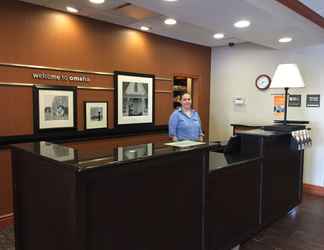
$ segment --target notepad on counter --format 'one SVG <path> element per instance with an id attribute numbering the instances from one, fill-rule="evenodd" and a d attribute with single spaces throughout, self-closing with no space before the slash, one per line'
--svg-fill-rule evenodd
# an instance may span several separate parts
<path id="1" fill-rule="evenodd" d="M 200 142 L 188 140 L 184 140 L 182 141 L 178 141 L 170 143 L 165 143 L 165 145 L 170 146 L 178 147 L 183 148 L 188 147 L 202 145 L 206 143 L 204 142 Z"/>

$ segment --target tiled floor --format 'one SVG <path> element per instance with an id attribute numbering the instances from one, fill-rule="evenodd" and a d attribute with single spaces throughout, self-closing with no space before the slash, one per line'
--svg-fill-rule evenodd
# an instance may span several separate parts
<path id="1" fill-rule="evenodd" d="M 14 234 L 13 227 L 10 227 L 0 232 L 0 250 L 14 250 Z"/>
<path id="2" fill-rule="evenodd" d="M 278 221 L 262 232 L 260 233 L 253 239 L 241 246 L 240 250 L 324 250 L 324 197 L 321 197 L 305 194 L 303 200 L 302 204 L 289 215 Z"/>
<path id="3" fill-rule="evenodd" d="M 278 221 L 252 239 L 241 246 L 240 250 L 324 250 L 324 197 L 320 197 L 306 194 L 302 204 L 294 212 Z M 0 250 L 14 250 L 14 235 L 13 228 L 10 227 L 0 233 Z"/>

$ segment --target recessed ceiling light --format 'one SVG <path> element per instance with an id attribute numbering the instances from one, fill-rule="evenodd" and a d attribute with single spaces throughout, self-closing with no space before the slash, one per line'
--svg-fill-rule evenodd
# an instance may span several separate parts
<path id="1" fill-rule="evenodd" d="M 292 41 L 293 39 L 290 37 L 283 37 L 278 40 L 280 43 L 288 43 Z"/>
<path id="2" fill-rule="evenodd" d="M 101 4 L 105 2 L 105 0 L 88 0 L 92 3 L 97 4 Z"/>
<path id="3" fill-rule="evenodd" d="M 70 6 L 67 6 L 66 9 L 68 12 L 74 13 L 78 13 L 78 9 L 75 8 Z"/>
<path id="4" fill-rule="evenodd" d="M 169 2 L 177 2 L 179 0 L 164 0 L 162 1 Z"/>
<path id="5" fill-rule="evenodd" d="M 216 35 L 215 33 L 213 37 L 216 39 L 223 39 L 224 38 L 224 34 L 222 33 L 216 33 Z"/>
<path id="6" fill-rule="evenodd" d="M 164 23 L 168 25 L 174 25 L 178 22 L 176 20 L 172 18 L 169 18 L 165 20 Z"/>
<path id="7" fill-rule="evenodd" d="M 241 20 L 235 23 L 234 24 L 235 27 L 238 28 L 245 28 L 250 26 L 251 22 L 247 20 Z"/>
<path id="8" fill-rule="evenodd" d="M 147 26 L 142 26 L 139 28 L 143 31 L 149 31 L 151 28 Z"/>

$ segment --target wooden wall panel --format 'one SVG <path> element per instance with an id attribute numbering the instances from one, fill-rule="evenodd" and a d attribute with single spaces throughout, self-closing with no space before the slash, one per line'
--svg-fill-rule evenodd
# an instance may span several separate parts
<path id="1" fill-rule="evenodd" d="M 155 91 L 173 91 L 173 82 L 169 81 L 167 81 L 155 80 Z"/>
<path id="2" fill-rule="evenodd" d="M 158 125 L 164 125 L 168 124 L 168 122 L 170 115 L 173 111 L 173 94 L 171 93 L 156 93 L 155 96 L 155 124 Z"/>
<path id="3" fill-rule="evenodd" d="M 12 183 L 11 162 L 11 153 L 9 149 L 0 149 L 0 198 L 1 196 L 0 203 L 0 217 L 12 213 L 13 202 L 12 197 Z"/>
<path id="4" fill-rule="evenodd" d="M 187 43 L 124 27 L 46 8 L 15 0 L 2 0 L 0 11 L 0 29 L 4 35 L 1 40 L 0 53 L 0 62 L 6 63 L 25 64 L 106 72 L 112 72 L 116 70 L 153 74 L 160 77 L 172 78 L 176 75 L 194 76 L 199 79 L 199 84 L 195 87 L 194 100 L 200 114 L 204 130 L 208 132 L 210 68 L 211 48 Z M 67 84 L 76 85 L 76 82 L 61 82 L 41 80 L 36 80 L 31 77 L 33 72 L 59 73 L 54 71 L 11 68 L 0 66 L 0 82 L 26 82 L 40 84 Z M 109 76 L 100 76 L 90 75 L 91 82 L 84 85 L 92 86 L 113 87 L 113 78 Z M 172 83 L 168 82 L 157 81 L 157 90 L 168 90 Z M 5 130 L 0 123 L 0 131 Z M 21 131 L 14 131 L 18 135 Z"/>
<path id="5" fill-rule="evenodd" d="M 107 101 L 108 103 L 108 127 L 113 129 L 114 125 L 114 92 L 112 91 L 107 91 L 99 90 L 101 91 L 89 90 L 78 90 L 77 103 L 78 101 L 78 129 L 80 130 L 84 130 L 84 123 L 85 119 L 84 114 L 85 110 L 84 109 L 84 102 L 87 101 Z"/>
<path id="6" fill-rule="evenodd" d="M 159 77 L 172 78 L 176 75 L 195 76 L 198 80 L 194 82 L 194 103 L 200 114 L 204 131 L 208 133 L 209 113 L 209 97 L 211 48 L 187 43 L 132 29 L 46 8 L 15 0 L 2 0 L 0 11 L 0 29 L 2 33 L 0 51 L 0 63 L 24 64 L 105 72 L 123 71 L 153 74 Z M 33 134 L 32 88 L 0 87 L 0 110 L 1 114 L 0 131 L 0 136 L 8 136 Z M 113 87 L 113 76 L 98 76 L 90 74 L 91 82 L 83 83 L 42 80 L 33 79 L 32 73 L 44 73 L 65 74 L 77 76 L 77 73 L 27 69 L 0 66 L 0 82 L 23 82 L 35 84 L 66 85 L 82 85 L 92 87 Z M 172 81 L 156 81 L 156 94 L 155 118 L 157 126 L 167 124 L 169 116 L 173 110 L 172 105 Z M 113 128 L 113 91 L 100 91 L 78 90 L 78 130 L 83 129 L 83 101 L 88 100 L 99 100 L 106 98 L 109 102 L 109 127 Z M 11 201 L 1 195 L 0 202 L 8 209 L 11 205 Z M 149 142 L 150 136 L 142 139 L 129 139 L 131 143 Z M 0 189 L 5 191 L 7 195 L 12 196 L 5 183 L 1 180 Z M 3 167 L 3 161 L 1 157 L 0 166 Z M 6 181 L 11 181 L 7 175 Z M 0 215 L 6 211 L 0 211 Z"/>
<path id="7" fill-rule="evenodd" d="M 113 78 L 112 76 L 108 76 L 91 74 L 76 73 L 70 72 L 66 72 L 50 70 L 39 70 L 35 69 L 14 67 L 6 66 L 0 66 L 0 82 L 8 82 L 29 83 L 34 84 L 57 85 L 64 85 L 77 86 L 75 85 L 90 87 L 101 87 L 112 88 L 114 87 Z M 42 73 L 58 75 L 78 76 L 82 75 L 83 76 L 88 76 L 91 81 L 89 82 L 79 82 L 67 81 L 61 80 L 57 81 L 42 79 L 34 79 L 33 76 L 34 73 Z M 76 67 L 75 70 L 79 70 Z M 41 66 L 46 66 L 45 64 Z"/>
<path id="8" fill-rule="evenodd" d="M 0 86 L 0 111 L 1 115 L 0 130 L 0 136 L 28 135 L 33 133 L 33 120 L 32 97 L 32 89 L 28 87 L 22 87 L 18 88 L 14 87 L 6 87 Z"/>

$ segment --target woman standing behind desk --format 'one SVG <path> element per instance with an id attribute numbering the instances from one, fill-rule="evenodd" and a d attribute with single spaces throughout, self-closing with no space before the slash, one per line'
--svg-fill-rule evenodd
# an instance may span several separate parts
<path id="1" fill-rule="evenodd" d="M 201 128 L 201 123 L 199 115 L 196 111 L 192 109 L 191 104 L 192 104 L 191 97 L 190 93 L 184 93 L 181 98 L 181 107 L 173 112 L 170 117 L 169 122 L 169 136 L 172 137 L 173 141 L 190 140 L 199 141 L 203 141 L 203 134 Z"/>

